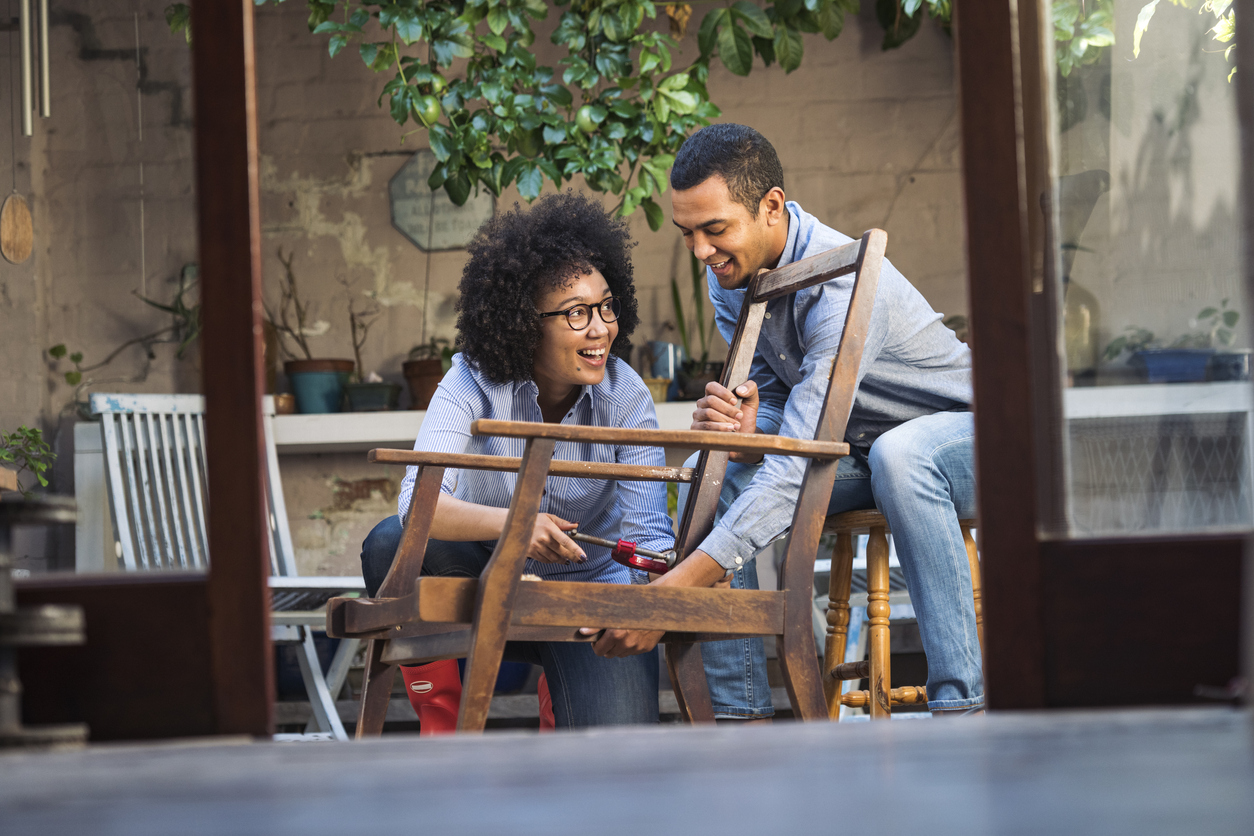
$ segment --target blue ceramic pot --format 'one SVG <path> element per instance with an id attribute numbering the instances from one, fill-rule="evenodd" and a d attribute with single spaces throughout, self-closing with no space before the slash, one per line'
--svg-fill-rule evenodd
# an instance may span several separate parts
<path id="1" fill-rule="evenodd" d="M 396 409 L 401 388 L 399 384 L 387 382 L 367 382 L 365 383 L 348 383 L 345 387 L 351 411 L 357 412 L 372 411 L 386 411 Z"/>
<path id="2" fill-rule="evenodd" d="M 1215 353 L 1214 349 L 1167 348 L 1142 350 L 1133 354 L 1131 360 L 1132 365 L 1143 369 L 1147 382 L 1153 383 L 1200 382 L 1206 380 L 1208 364 Z"/>
<path id="3" fill-rule="evenodd" d="M 295 396 L 298 412 L 302 414 L 321 414 L 340 412 L 343 395 L 343 387 L 354 370 L 355 364 L 348 360 L 296 360 L 285 363 L 284 368 Z"/>

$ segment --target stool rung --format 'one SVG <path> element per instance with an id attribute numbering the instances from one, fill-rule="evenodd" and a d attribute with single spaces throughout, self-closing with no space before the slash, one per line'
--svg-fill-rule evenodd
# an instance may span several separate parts
<path id="1" fill-rule="evenodd" d="M 829 673 L 829 678 L 839 681 L 869 679 L 870 673 L 870 663 L 868 659 L 836 665 Z"/>
<path id="2" fill-rule="evenodd" d="M 890 703 L 894 705 L 911 705 L 926 702 L 927 698 L 926 688 L 922 686 L 907 686 L 890 689 Z M 857 708 L 867 707 L 870 703 L 870 692 L 865 690 L 847 692 L 841 696 L 841 704 L 848 707 Z"/>

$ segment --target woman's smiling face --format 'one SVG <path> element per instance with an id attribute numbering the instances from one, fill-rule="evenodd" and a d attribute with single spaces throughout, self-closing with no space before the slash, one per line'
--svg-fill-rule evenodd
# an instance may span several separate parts
<path id="1" fill-rule="evenodd" d="M 578 274 L 566 284 L 538 294 L 536 301 L 536 310 L 543 313 L 565 310 L 583 303 L 593 308 L 587 328 L 581 331 L 573 330 L 565 316 L 548 316 L 541 320 L 541 340 L 534 357 L 534 378 L 543 400 L 564 398 L 573 387 L 598 384 L 603 380 L 612 345 L 618 334 L 618 322 L 605 323 L 595 308 L 612 294 L 606 281 L 600 272 L 594 268 L 588 272 Z"/>

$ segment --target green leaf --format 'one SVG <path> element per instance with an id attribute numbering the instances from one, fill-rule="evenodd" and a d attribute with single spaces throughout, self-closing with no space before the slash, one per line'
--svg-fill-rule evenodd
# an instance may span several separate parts
<path id="1" fill-rule="evenodd" d="M 729 21 L 730 12 L 723 7 L 707 13 L 703 19 L 698 35 L 698 44 L 702 58 L 710 56 L 717 44 L 716 40 L 720 27 Z"/>
<path id="2" fill-rule="evenodd" d="M 84 356 L 82 352 L 76 352 L 69 356 L 72 363 L 78 364 L 82 362 Z"/>
<path id="3" fill-rule="evenodd" d="M 349 27 L 355 27 L 358 32 L 370 20 L 371 14 L 363 7 L 358 7 L 351 15 L 349 19 Z"/>
<path id="4" fill-rule="evenodd" d="M 650 198 L 646 198 L 639 204 L 645 211 L 647 221 L 652 231 L 658 231 L 664 223 L 664 214 L 662 209 Z"/>
<path id="5" fill-rule="evenodd" d="M 659 90 L 663 90 L 676 91 L 685 89 L 689 83 L 689 77 L 687 73 L 677 73 L 662 80 L 657 86 Z"/>
<path id="6" fill-rule="evenodd" d="M 820 31 L 828 40 L 832 40 L 839 36 L 843 30 L 845 10 L 836 2 L 830 2 L 820 7 L 816 14 L 816 18 Z"/>
<path id="7" fill-rule="evenodd" d="M 1215 316 L 1219 313 L 1218 309 L 1211 307 L 1207 307 L 1198 313 L 1197 318 L 1200 320 Z"/>
<path id="8" fill-rule="evenodd" d="M 899 13 L 898 0 L 876 0 L 876 17 L 885 31 L 884 38 L 881 45 L 883 50 L 893 49 L 902 45 L 917 33 L 922 21 L 922 14 L 917 14 L 913 17 Z"/>
<path id="9" fill-rule="evenodd" d="M 172 34 L 184 33 L 187 44 L 191 42 L 190 13 L 190 8 L 187 4 L 177 3 L 166 7 L 165 12 L 166 21 Z"/>
<path id="10" fill-rule="evenodd" d="M 665 98 L 670 110 L 683 115 L 691 114 L 698 106 L 698 99 L 695 94 L 685 91 L 675 91 L 659 89 L 659 99 Z"/>
<path id="11" fill-rule="evenodd" d="M 539 196 L 544 181 L 543 174 L 537 166 L 529 166 L 517 176 L 518 189 L 521 196 L 528 201 L 532 201 Z"/>
<path id="12" fill-rule="evenodd" d="M 347 45 L 348 39 L 346 35 L 338 34 L 331 37 L 329 44 L 329 53 L 331 57 L 334 57 Z"/>
<path id="13" fill-rule="evenodd" d="M 737 75 L 747 76 L 751 70 L 753 54 L 752 42 L 748 32 L 733 23 L 720 29 L 718 36 L 718 45 L 719 57 L 728 70 Z"/>
<path id="14" fill-rule="evenodd" d="M 75 371 L 65 372 L 65 379 L 68 384 L 72 386 L 76 386 L 81 382 L 82 378 L 81 372 Z"/>
<path id="15" fill-rule="evenodd" d="M 363 61 L 368 67 L 372 67 L 379 53 L 379 44 L 375 43 L 363 43 L 358 49 Z"/>
<path id="16" fill-rule="evenodd" d="M 488 33 L 481 37 L 480 41 L 485 45 L 497 52 L 506 52 L 508 48 L 508 42 L 500 35 Z"/>
<path id="17" fill-rule="evenodd" d="M 445 181 L 444 188 L 446 192 L 454 204 L 458 206 L 464 205 L 469 196 L 471 188 L 471 183 L 469 177 L 465 171 L 459 171 L 455 176 Z"/>
<path id="18" fill-rule="evenodd" d="M 776 29 L 774 44 L 775 56 L 786 73 L 790 73 L 799 67 L 802 59 L 803 49 L 803 44 L 800 33 L 791 27 L 781 26 Z"/>
<path id="19" fill-rule="evenodd" d="M 509 19 L 507 10 L 499 5 L 489 10 L 487 17 L 489 27 L 493 34 L 500 36 L 509 24 Z"/>
<path id="20" fill-rule="evenodd" d="M 1225 326 L 1230 328 L 1235 326 L 1239 318 L 1239 313 L 1236 311 L 1224 311 L 1222 317 Z"/>
<path id="21" fill-rule="evenodd" d="M 66 346 L 63 344 L 58 344 L 48 349 L 48 354 L 55 359 L 59 359 L 66 356 L 67 352 Z"/>
<path id="22" fill-rule="evenodd" d="M 769 18 L 760 8 L 744 0 L 737 0 L 732 7 L 734 12 L 744 24 L 750 33 L 765 38 L 771 38 L 774 34 L 773 27 Z"/>
<path id="23" fill-rule="evenodd" d="M 394 27 L 397 35 L 407 46 L 423 39 L 423 29 L 422 24 L 416 16 L 411 12 L 406 11 L 398 16 Z"/>

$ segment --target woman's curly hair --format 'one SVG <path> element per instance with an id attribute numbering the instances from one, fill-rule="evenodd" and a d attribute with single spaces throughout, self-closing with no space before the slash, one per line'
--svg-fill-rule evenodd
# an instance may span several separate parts
<path id="1" fill-rule="evenodd" d="M 630 251 L 634 245 L 625 220 L 612 216 L 596 202 L 571 191 L 541 198 L 528 211 L 520 208 L 493 217 L 480 228 L 467 248 L 470 254 L 459 285 L 457 347 L 486 378 L 497 383 L 529 381 L 533 378 L 533 359 L 541 339 L 541 323 L 535 303 L 538 294 L 559 287 L 594 267 L 603 275 L 613 295 L 621 302 L 617 336 L 610 351 L 625 358 L 630 349 L 630 336 L 639 322 Z"/>

